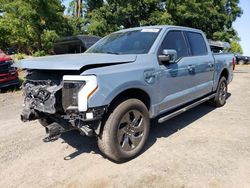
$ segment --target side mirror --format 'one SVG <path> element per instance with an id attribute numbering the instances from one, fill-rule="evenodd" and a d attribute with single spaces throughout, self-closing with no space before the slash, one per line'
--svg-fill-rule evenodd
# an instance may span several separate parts
<path id="1" fill-rule="evenodd" d="M 162 51 L 162 55 L 160 55 L 158 56 L 160 61 L 163 63 L 175 63 L 177 58 L 177 52 L 176 50 L 168 49 L 170 50 L 165 49 Z"/>

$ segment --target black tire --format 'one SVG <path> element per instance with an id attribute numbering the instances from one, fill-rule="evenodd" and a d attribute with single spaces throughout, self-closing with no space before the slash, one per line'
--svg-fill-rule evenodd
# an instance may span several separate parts
<path id="1" fill-rule="evenodd" d="M 102 133 L 98 136 L 98 146 L 102 153 L 108 157 L 108 158 L 118 162 L 123 162 L 131 159 L 138 155 L 143 148 L 148 137 L 150 127 L 150 123 L 148 110 L 144 103 L 137 99 L 129 99 L 124 101 L 117 105 L 115 109 L 110 112 L 104 125 Z"/>
<path id="2" fill-rule="evenodd" d="M 48 118 L 40 118 L 42 119 L 38 119 L 38 121 L 41 125 L 45 127 L 54 122 L 50 119 Z"/>
<path id="3" fill-rule="evenodd" d="M 244 65 L 245 63 L 245 61 L 241 60 L 237 63 L 240 65 Z"/>
<path id="4" fill-rule="evenodd" d="M 227 81 L 225 77 L 221 77 L 219 81 L 215 95 L 215 97 L 211 100 L 211 104 L 216 107 L 220 107 L 225 105 L 228 93 L 227 94 L 228 86 Z"/>

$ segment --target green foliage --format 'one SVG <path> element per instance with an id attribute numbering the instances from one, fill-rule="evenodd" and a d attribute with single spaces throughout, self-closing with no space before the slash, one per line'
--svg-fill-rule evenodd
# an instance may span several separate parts
<path id="1" fill-rule="evenodd" d="M 93 9 L 97 9 L 103 6 L 104 2 L 103 0 L 85 0 L 86 5 L 87 9 L 89 12 L 95 10 Z"/>
<path id="2" fill-rule="evenodd" d="M 17 60 L 21 60 L 26 58 L 26 55 L 22 53 L 18 53 L 14 55 L 14 59 Z"/>
<path id="3" fill-rule="evenodd" d="M 232 27 L 232 23 L 242 14 L 242 10 L 238 6 L 240 0 L 220 0 L 222 1 L 214 0 L 190 0 L 186 1 L 178 0 L 173 1 L 167 1 L 167 8 L 173 19 L 175 25 L 179 25 L 196 28 L 200 29 L 206 32 L 207 37 L 216 40 L 224 40 L 228 42 L 232 39 L 237 35 L 235 31 Z"/>
<path id="4" fill-rule="evenodd" d="M 112 11 L 110 7 L 107 5 L 105 5 L 100 8 L 94 10 L 88 14 L 88 20 L 89 24 L 87 26 L 87 32 L 91 34 L 100 36 L 104 36 L 110 33 L 119 29 L 119 25 L 117 25 L 116 21 L 117 17 L 114 12 L 110 12 Z"/>
<path id="5" fill-rule="evenodd" d="M 47 55 L 45 51 L 43 50 L 39 51 L 36 51 L 36 52 L 31 55 L 35 57 L 46 56 Z"/>
<path id="6" fill-rule="evenodd" d="M 104 36 L 112 32 L 120 29 L 148 25 L 160 25 L 171 24 L 197 28 L 203 30 L 209 39 L 231 42 L 237 50 L 235 42 L 239 41 L 237 33 L 231 25 L 243 12 L 239 6 L 239 0 L 164 0 L 76 0 L 72 0 L 69 7 L 66 15 L 64 15 L 65 8 L 62 4 L 62 0 L 0 0 L 0 34 L 0 48 L 12 47 L 18 52 L 32 54 L 37 51 L 36 55 L 52 53 L 52 47 L 55 40 L 63 36 L 83 34 L 90 34 Z"/>
<path id="7" fill-rule="evenodd" d="M 52 53 L 52 51 L 51 51 L 53 47 L 54 42 L 59 38 L 59 37 L 56 31 L 52 30 L 48 30 L 44 31 L 41 37 L 42 37 L 42 49 L 43 49 L 47 52 Z"/>
<path id="8" fill-rule="evenodd" d="M 64 14 L 64 7 L 60 0 L 49 0 L 51 1 L 43 0 L 0 0 L 0 9 L 4 11 L 0 19 L 0 32 L 4 32 L 7 34 L 4 34 L 6 38 L 0 39 L 1 43 L 2 41 L 6 42 L 0 44 L 0 48 L 5 48 L 7 44 L 7 46 L 11 46 L 16 48 L 20 52 L 31 53 L 38 50 L 44 50 L 49 51 L 49 48 L 51 48 L 51 44 L 47 40 L 55 39 L 56 36 L 63 35 L 67 32 L 67 25 L 65 21 Z"/>
<path id="9" fill-rule="evenodd" d="M 231 42 L 231 47 L 230 51 L 233 53 L 239 54 L 243 54 L 243 51 L 241 45 L 240 46 L 239 42 L 234 40 L 234 41 Z"/>
<path id="10" fill-rule="evenodd" d="M 139 0 L 135 1 L 129 0 L 106 0 L 102 6 L 86 13 L 87 32 L 93 34 L 103 36 L 113 31 L 123 28 L 127 28 L 148 25 L 156 25 L 171 24 L 191 27 L 203 30 L 206 33 L 207 37 L 216 40 L 221 40 L 229 42 L 232 40 L 239 40 L 236 31 L 233 29 L 232 24 L 236 19 L 237 17 L 241 16 L 242 12 L 241 8 L 239 6 L 239 0 L 223 0 L 219 1 L 215 0 L 174 0 L 163 1 L 161 0 Z"/>
<path id="11" fill-rule="evenodd" d="M 95 9 L 87 14 L 86 18 L 88 23 L 87 28 L 87 32 L 93 34 L 103 36 L 109 33 L 117 30 L 123 28 L 137 27 L 145 25 L 168 24 L 173 24 L 171 17 L 165 9 L 163 3 L 159 0 L 140 0 L 136 1 L 126 0 L 106 0 L 102 7 Z"/>
<path id="12" fill-rule="evenodd" d="M 67 16 L 67 20 L 69 25 L 71 29 L 71 35 L 77 35 L 86 33 L 85 28 L 86 27 L 85 24 L 85 19 L 81 17 L 79 17 Z"/>

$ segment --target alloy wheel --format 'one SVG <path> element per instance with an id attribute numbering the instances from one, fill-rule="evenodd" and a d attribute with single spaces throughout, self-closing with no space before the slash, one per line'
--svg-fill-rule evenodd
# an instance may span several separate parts
<path id="1" fill-rule="evenodd" d="M 144 135 L 144 119 L 142 113 L 137 110 L 132 110 L 128 112 L 121 118 L 121 119 L 119 124 L 117 134 L 118 142 L 120 146 L 121 149 L 125 151 L 131 151 L 137 147 L 140 143 Z"/>

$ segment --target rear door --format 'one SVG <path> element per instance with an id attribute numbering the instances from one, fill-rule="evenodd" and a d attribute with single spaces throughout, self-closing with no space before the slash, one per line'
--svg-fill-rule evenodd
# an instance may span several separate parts
<path id="1" fill-rule="evenodd" d="M 189 47 L 191 55 L 189 58 L 190 65 L 189 66 L 193 68 L 192 76 L 190 79 L 191 83 L 192 81 L 193 93 L 195 97 L 195 98 L 200 97 L 207 94 L 211 92 L 213 87 L 214 67 L 214 59 L 212 55 L 210 50 L 208 50 L 208 46 L 204 39 L 204 35 L 202 33 L 190 31 L 185 31 L 185 35 L 188 42 Z"/>

